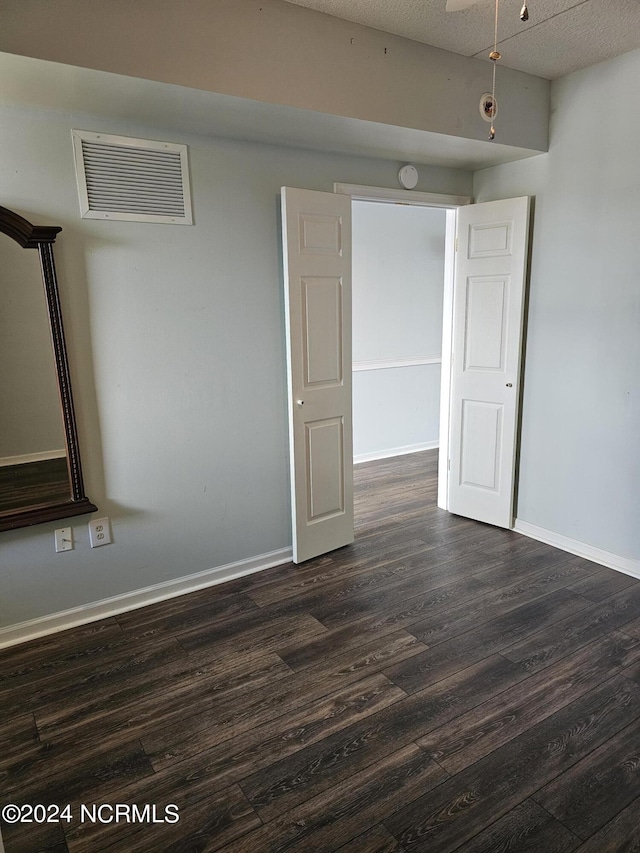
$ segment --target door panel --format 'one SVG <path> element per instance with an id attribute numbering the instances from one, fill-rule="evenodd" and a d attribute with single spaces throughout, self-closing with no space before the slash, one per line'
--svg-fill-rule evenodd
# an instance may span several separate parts
<path id="1" fill-rule="evenodd" d="M 506 324 L 509 281 L 504 277 L 470 277 L 466 283 L 467 291 L 467 315 L 464 358 L 465 370 L 504 370 L 505 345 L 507 334 Z"/>
<path id="2" fill-rule="evenodd" d="M 340 385 L 343 380 L 342 342 L 344 334 L 342 305 L 343 301 L 342 282 L 340 277 L 313 278 L 301 278 L 303 321 L 303 353 L 305 369 L 305 387 Z"/>
<path id="3" fill-rule="evenodd" d="M 501 445 L 503 406 L 499 404 L 469 400 L 463 400 L 462 413 L 462 431 L 460 468 L 461 472 L 460 480 L 462 485 L 486 489 L 494 491 L 498 488 L 500 480 L 500 457 L 498 452 Z"/>
<path id="4" fill-rule="evenodd" d="M 344 420 L 341 416 L 305 424 L 307 445 L 308 519 L 311 523 L 344 513 L 345 502 L 343 462 L 344 450 Z"/>
<path id="5" fill-rule="evenodd" d="M 458 245 L 454 286 L 449 511 L 502 527 L 512 527 L 515 461 L 528 231 L 529 198 L 519 198 L 462 207 L 458 212 Z"/>
<path id="6" fill-rule="evenodd" d="M 282 193 L 290 451 L 292 510 L 292 530 L 294 562 L 298 563 L 352 542 L 354 538 L 353 519 L 351 388 L 351 199 L 346 196 L 283 187 Z"/>
<path id="7" fill-rule="evenodd" d="M 513 222 L 510 220 L 492 223 L 469 223 L 469 246 L 468 259 L 492 258 L 511 255 L 512 251 Z"/>

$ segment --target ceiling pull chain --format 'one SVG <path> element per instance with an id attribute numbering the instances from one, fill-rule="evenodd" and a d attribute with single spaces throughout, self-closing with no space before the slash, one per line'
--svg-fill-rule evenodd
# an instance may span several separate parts
<path id="1" fill-rule="evenodd" d="M 493 61 L 491 115 L 492 119 L 496 116 L 496 99 L 495 95 L 496 85 L 496 62 L 501 59 L 501 53 L 497 50 L 498 38 L 499 1 L 495 0 L 494 40 L 494 46 L 492 51 L 488 57 Z M 492 120 L 489 136 L 489 140 L 493 141 L 495 138 L 495 127 Z"/>

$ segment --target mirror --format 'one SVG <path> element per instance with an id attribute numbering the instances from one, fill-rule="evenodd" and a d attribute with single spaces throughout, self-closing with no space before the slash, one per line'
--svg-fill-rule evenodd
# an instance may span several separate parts
<path id="1" fill-rule="evenodd" d="M 91 512 L 97 509 L 84 494 L 76 426 L 53 252 L 53 244 L 61 227 L 34 226 L 16 213 L 0 206 L 0 401 L 0 531 Z"/>

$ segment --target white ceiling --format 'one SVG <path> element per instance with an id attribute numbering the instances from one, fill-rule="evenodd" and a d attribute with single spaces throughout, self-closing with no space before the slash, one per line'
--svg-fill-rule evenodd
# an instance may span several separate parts
<path id="1" fill-rule="evenodd" d="M 499 20 L 499 48 L 504 66 L 545 78 L 554 79 L 640 47 L 640 0 L 528 0 L 530 20 L 524 24 L 519 17 L 522 0 L 501 0 Z M 478 0 L 472 7 L 456 12 L 445 12 L 446 0 L 286 0 L 294 4 L 470 57 L 486 59 L 493 46 L 494 20 L 494 0 Z"/>

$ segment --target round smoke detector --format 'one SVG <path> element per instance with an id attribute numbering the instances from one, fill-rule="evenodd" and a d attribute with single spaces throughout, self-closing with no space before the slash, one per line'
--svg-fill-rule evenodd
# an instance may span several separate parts
<path id="1" fill-rule="evenodd" d="M 484 121 L 491 123 L 495 118 L 498 112 L 498 102 L 491 93 L 484 93 L 481 97 L 479 105 L 479 111 Z"/>
<path id="2" fill-rule="evenodd" d="M 399 182 L 405 189 L 413 189 L 417 185 L 419 176 L 415 166 L 408 164 L 400 168 L 398 175 Z"/>

